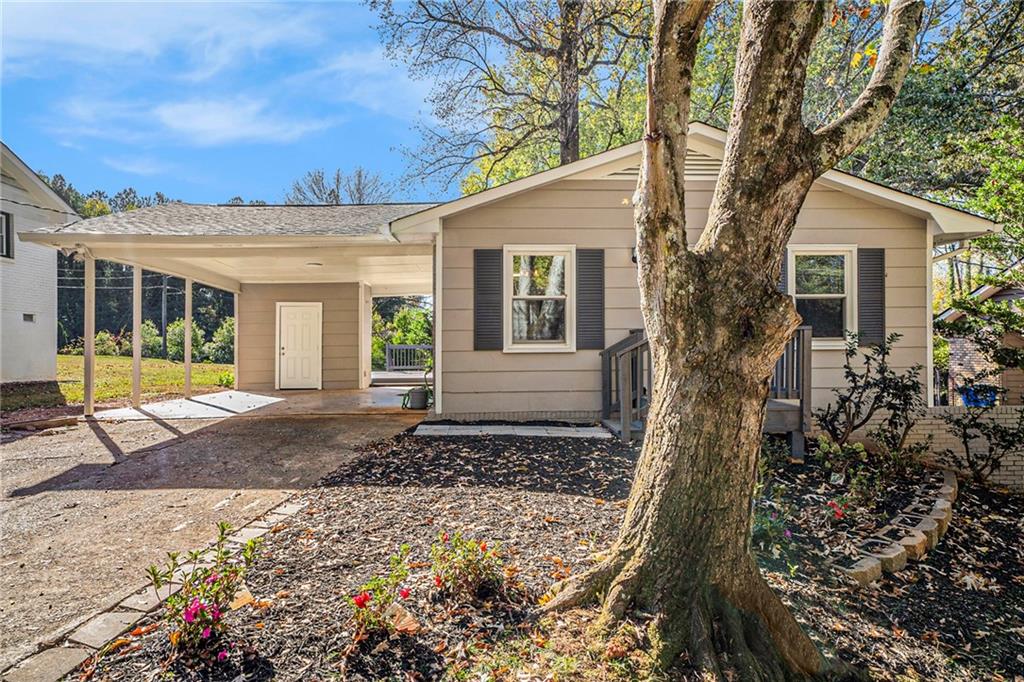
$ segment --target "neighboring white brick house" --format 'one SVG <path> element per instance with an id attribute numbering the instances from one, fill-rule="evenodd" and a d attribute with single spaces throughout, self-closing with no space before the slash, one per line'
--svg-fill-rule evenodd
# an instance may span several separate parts
<path id="1" fill-rule="evenodd" d="M 3 143 L 0 167 L 0 208 L 3 214 L 2 255 L 0 259 L 0 382 L 41 381 L 54 380 L 56 375 L 57 315 L 57 252 L 44 246 L 20 241 L 16 234 L 50 225 L 67 223 L 78 216 L 40 178 Z"/>

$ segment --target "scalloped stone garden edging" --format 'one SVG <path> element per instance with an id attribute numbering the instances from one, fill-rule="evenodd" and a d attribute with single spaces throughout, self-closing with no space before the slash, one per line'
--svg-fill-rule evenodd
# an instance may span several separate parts
<path id="1" fill-rule="evenodd" d="M 904 569 L 909 560 L 917 561 L 922 559 L 930 549 L 934 549 L 947 530 L 952 519 L 952 505 L 958 495 L 958 481 L 955 473 L 948 469 L 931 473 L 918 488 L 914 500 L 884 526 L 858 544 L 859 555 L 838 568 L 847 576 L 851 578 L 860 586 L 864 586 L 880 578 L 883 572 L 894 572 Z"/>
<path id="2" fill-rule="evenodd" d="M 181 586 L 179 581 L 161 588 L 158 595 L 150 586 L 143 584 L 133 589 L 131 593 L 114 604 L 75 623 L 48 647 L 37 651 L 0 673 L 2 682 L 45 682 L 59 680 L 114 641 L 159 607 L 167 597 L 177 592 Z M 263 515 L 236 529 L 228 539 L 233 554 L 238 553 L 249 539 L 257 538 L 269 532 L 278 524 L 297 514 L 305 505 L 286 500 Z"/>

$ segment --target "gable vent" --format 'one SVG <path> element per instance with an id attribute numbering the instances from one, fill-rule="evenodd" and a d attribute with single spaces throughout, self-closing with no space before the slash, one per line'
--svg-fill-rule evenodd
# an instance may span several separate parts
<path id="1" fill-rule="evenodd" d="M 689 151 L 686 158 L 685 171 L 685 179 L 697 181 L 716 181 L 722 164 L 721 161 L 704 154 L 693 151 Z M 626 180 L 637 181 L 639 174 L 639 164 L 607 174 L 604 179 L 615 180 Z"/>

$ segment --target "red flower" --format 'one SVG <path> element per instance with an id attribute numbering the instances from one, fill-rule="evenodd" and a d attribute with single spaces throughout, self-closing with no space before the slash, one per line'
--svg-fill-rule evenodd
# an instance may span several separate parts
<path id="1" fill-rule="evenodd" d="M 444 532 L 442 536 L 442 542 L 446 543 L 449 541 L 450 537 L 448 532 Z"/>
<path id="2" fill-rule="evenodd" d="M 434 578 L 435 585 L 439 588 L 442 586 L 442 580 L 440 575 L 435 575 Z"/>
<path id="3" fill-rule="evenodd" d="M 848 504 L 845 503 L 841 505 L 833 500 L 828 502 L 828 506 L 832 509 L 834 518 L 839 519 L 843 518 L 845 514 L 844 510 L 847 508 Z"/>
<path id="4" fill-rule="evenodd" d="M 481 542 L 480 544 L 480 548 L 481 552 L 486 552 L 487 550 L 487 546 L 486 542 Z"/>
<path id="5" fill-rule="evenodd" d="M 372 599 L 372 595 L 368 592 L 365 591 L 353 597 L 352 600 L 356 607 L 361 609 L 365 608 Z"/>
<path id="6" fill-rule="evenodd" d="M 406 599 L 410 596 L 411 592 L 408 588 L 402 588 L 399 590 L 399 594 L 402 599 Z"/>

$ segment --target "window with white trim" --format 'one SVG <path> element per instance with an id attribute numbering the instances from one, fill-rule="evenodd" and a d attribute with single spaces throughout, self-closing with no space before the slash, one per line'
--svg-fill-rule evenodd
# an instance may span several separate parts
<path id="1" fill-rule="evenodd" d="M 846 332 L 856 332 L 856 246 L 789 246 L 788 289 L 794 298 L 797 311 L 803 319 L 803 324 L 811 326 L 813 343 L 816 347 L 843 346 Z"/>
<path id="2" fill-rule="evenodd" d="M 10 213 L 0 212 L 0 257 L 13 259 L 14 255 L 13 251 L 14 243 L 13 221 Z"/>
<path id="3" fill-rule="evenodd" d="M 504 299 L 505 329 L 504 352 L 570 352 L 575 350 L 575 246 L 505 246 L 504 251 Z"/>

